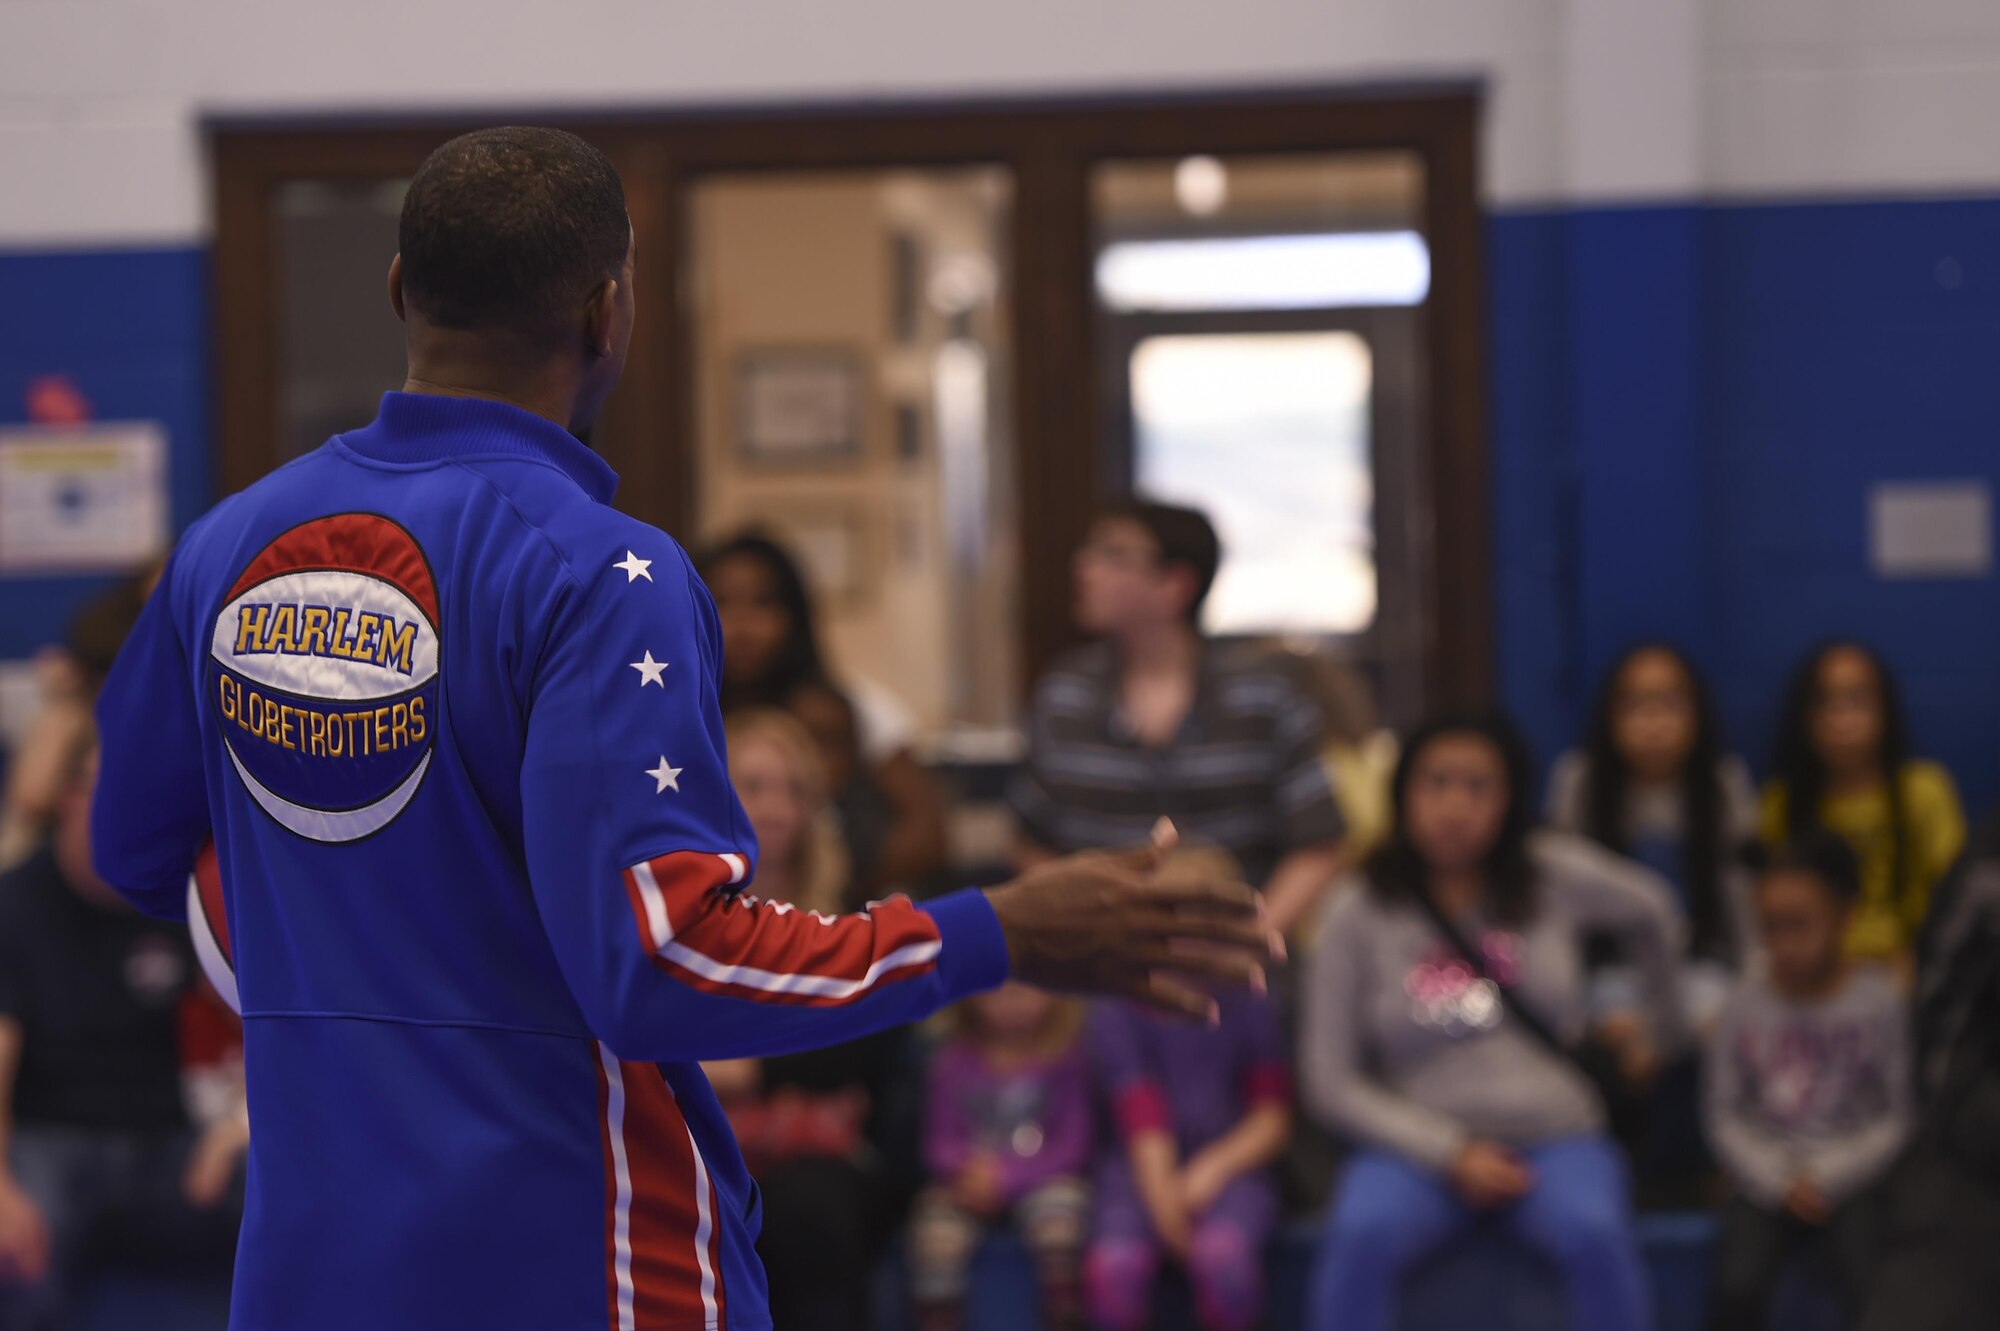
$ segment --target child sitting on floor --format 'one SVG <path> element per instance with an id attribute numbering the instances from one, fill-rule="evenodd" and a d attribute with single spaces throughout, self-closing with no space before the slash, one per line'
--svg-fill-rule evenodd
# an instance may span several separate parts
<path id="1" fill-rule="evenodd" d="M 1711 1331 L 1764 1331 L 1771 1299 L 1785 1262 L 1800 1245 L 1818 1237 L 1837 1291 L 1852 1309 L 1860 1272 L 1874 1245 L 1874 1210 L 1868 1195 L 1903 1146 L 1913 1117 L 1908 1018 L 1900 994 L 1887 969 L 1852 962 L 1843 947 L 1862 888 L 1857 857 L 1838 836 L 1814 830 L 1759 856 L 1756 907 L 1769 974 L 1742 982 L 1727 1005 L 1707 1055 L 1706 1119 L 1711 1142 L 1737 1189 L 1721 1227 Z"/>
<path id="2" fill-rule="evenodd" d="M 1091 1117 L 1079 1006 L 1017 982 L 968 1000 L 953 1011 L 954 1030 L 932 1057 L 926 1113 L 925 1162 L 935 1182 L 919 1198 L 911 1234 L 912 1282 L 921 1331 L 954 1331 L 961 1325 L 969 1262 L 988 1225 L 1011 1217 L 1035 1259 L 1047 1325 L 1054 1331 L 1070 1331 L 1080 1325 L 1079 1265 L 1089 1201 L 1084 1175 L 1091 1153 Z"/>

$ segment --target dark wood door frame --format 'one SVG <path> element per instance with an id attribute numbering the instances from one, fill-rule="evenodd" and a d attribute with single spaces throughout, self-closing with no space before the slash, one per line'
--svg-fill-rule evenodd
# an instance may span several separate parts
<path id="1" fill-rule="evenodd" d="M 1295 89 L 947 104 L 869 104 L 536 115 L 591 137 L 623 173 L 638 240 L 642 318 L 626 383 L 606 410 L 601 446 L 624 478 L 620 506 L 671 531 L 690 532 L 694 495 L 693 331 L 681 289 L 687 257 L 686 186 L 701 176 L 726 172 L 995 164 L 1011 171 L 1014 195 L 1010 262 L 1015 427 L 1024 540 L 1022 629 L 1030 674 L 1071 639 L 1068 566 L 1106 488 L 1100 444 L 1089 170 L 1105 159 L 1337 151 L 1411 151 L 1424 163 L 1423 231 L 1431 253 L 1431 292 L 1425 307 L 1426 474 L 1435 550 L 1423 603 L 1435 700 L 1481 700 L 1492 688 L 1485 433 L 1484 229 L 1478 198 L 1478 90 L 1455 86 L 1423 89 Z M 404 177 L 443 139 L 502 117 L 405 118 L 215 121 L 208 125 L 216 188 L 215 305 L 217 472 L 224 493 L 240 488 L 270 469 L 278 446 L 278 321 L 273 200 L 287 180 Z"/>

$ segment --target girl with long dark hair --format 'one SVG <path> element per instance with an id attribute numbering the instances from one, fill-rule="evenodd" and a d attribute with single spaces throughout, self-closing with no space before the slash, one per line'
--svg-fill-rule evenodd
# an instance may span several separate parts
<path id="1" fill-rule="evenodd" d="M 724 644 L 720 706 L 725 716 L 752 706 L 791 710 L 812 730 L 834 782 L 833 797 L 842 815 L 857 881 L 870 895 L 894 887 L 917 887 L 944 865 L 946 852 L 944 797 L 913 752 L 914 723 L 900 702 L 880 689 L 855 681 L 838 684 L 821 650 L 812 595 L 798 565 L 780 544 L 752 531 L 731 538 L 706 552 L 697 565 L 715 600 Z"/>
<path id="2" fill-rule="evenodd" d="M 1756 936 L 1750 884 L 1739 853 L 1757 834 L 1757 803 L 1748 768 L 1724 747 L 1717 708 L 1699 671 L 1685 655 L 1668 644 L 1647 641 L 1628 650 L 1608 671 L 1595 703 L 1584 747 L 1563 756 L 1552 773 L 1549 804 L 1550 826 L 1581 834 L 1656 871 L 1674 887 L 1687 927 L 1689 955 L 1684 987 L 1690 1027 L 1703 1032 L 1716 1022 Z M 1692 1055 L 1662 1070 L 1642 1131 L 1629 1142 L 1642 1189 L 1650 1198 L 1681 1195 L 1707 1178 L 1713 1170 L 1699 1117 L 1700 1064 Z M 1623 958 L 1595 949 L 1588 992 L 1598 1038 L 1614 1044 L 1634 1027 L 1632 975 Z"/>
<path id="3" fill-rule="evenodd" d="M 1687 657 L 1669 644 L 1650 642 L 1631 647 L 1609 670 L 1596 700 L 1584 746 L 1559 760 L 1550 779 L 1549 825 L 1583 835 L 1660 873 L 1675 889 L 1688 921 L 1692 955 L 1734 965 L 1751 943 L 1747 883 L 1737 864 L 1740 849 L 1756 835 L 1758 805 L 1747 765 L 1724 747 L 1719 715 L 1705 680 Z"/>
<path id="4" fill-rule="evenodd" d="M 1310 1325 L 1317 1331 L 1388 1331 L 1404 1274 L 1483 1216 L 1492 1215 L 1561 1269 L 1574 1325 L 1600 1331 L 1640 1331 L 1649 1324 L 1646 1292 L 1629 1220 L 1628 1181 L 1596 1082 L 1567 1048 L 1583 1037 L 1586 1017 L 1581 937 L 1593 931 L 1616 935 L 1640 972 L 1651 1035 L 1661 1050 L 1678 1044 L 1681 1025 L 1677 985 L 1682 925 L 1669 888 L 1656 875 L 1576 836 L 1532 830 L 1529 759 L 1516 728 L 1498 715 L 1474 713 L 1435 720 L 1409 738 L 1395 777 L 1391 836 L 1331 906 L 1308 972 L 1300 1058 L 1307 1104 L 1328 1127 L 1356 1144 L 1327 1220 L 1313 1282 Z"/>
<path id="5" fill-rule="evenodd" d="M 1764 794 L 1762 832 L 1775 845 L 1818 827 L 1847 839 L 1862 864 L 1862 897 L 1849 928 L 1847 947 L 1854 957 L 1906 963 L 1911 944 L 1926 917 L 1931 891 L 1959 857 L 1966 835 L 1964 815 L 1951 777 L 1941 766 L 1914 757 L 1897 681 L 1879 653 L 1855 640 L 1833 640 L 1814 649 L 1795 672 L 1786 699 L 1771 780 Z"/>

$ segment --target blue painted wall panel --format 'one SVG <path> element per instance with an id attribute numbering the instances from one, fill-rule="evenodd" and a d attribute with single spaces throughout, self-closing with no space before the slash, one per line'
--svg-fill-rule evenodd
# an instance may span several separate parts
<path id="1" fill-rule="evenodd" d="M 1496 586 L 1501 614 L 1501 686 L 1547 755 L 1575 733 L 1602 662 L 1631 638 L 1659 633 L 1686 641 L 1714 674 L 1737 745 L 1759 764 L 1766 758 L 1782 685 L 1797 657 L 1821 636 L 1850 632 L 1881 644 L 1903 676 L 1921 748 L 1952 765 L 1976 810 L 2000 797 L 2000 583 L 1987 579 L 1883 583 L 1868 568 L 1867 493 L 1880 480 L 1980 479 L 2000 495 L 2000 199 L 1593 210 L 1500 216 L 1492 220 Z M 1548 573 L 1535 530 L 1569 522 L 1579 536 L 1561 555 L 1576 567 Z M 1550 592 L 1565 632 L 1549 633 L 1547 613 L 1507 616 L 1534 599 L 1525 588 Z M 1571 404 L 1560 426 L 1521 407 L 1553 391 Z M 1524 339 L 1518 330 L 1544 324 L 1553 291 L 1567 327 Z M 1541 483 L 1506 468 L 1530 455 L 1545 469 Z"/>

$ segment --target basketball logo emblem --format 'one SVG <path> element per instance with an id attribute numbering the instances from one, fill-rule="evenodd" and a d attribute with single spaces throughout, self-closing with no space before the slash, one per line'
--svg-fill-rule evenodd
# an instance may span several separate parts
<path id="1" fill-rule="evenodd" d="M 423 552 L 405 529 L 378 514 L 346 513 L 310 521 L 281 535 L 257 555 L 239 577 L 213 627 L 210 694 L 233 766 L 260 808 L 293 833 L 328 844 L 356 841 L 389 825 L 407 806 L 421 785 L 431 759 L 437 723 L 440 655 L 437 587 Z"/>

